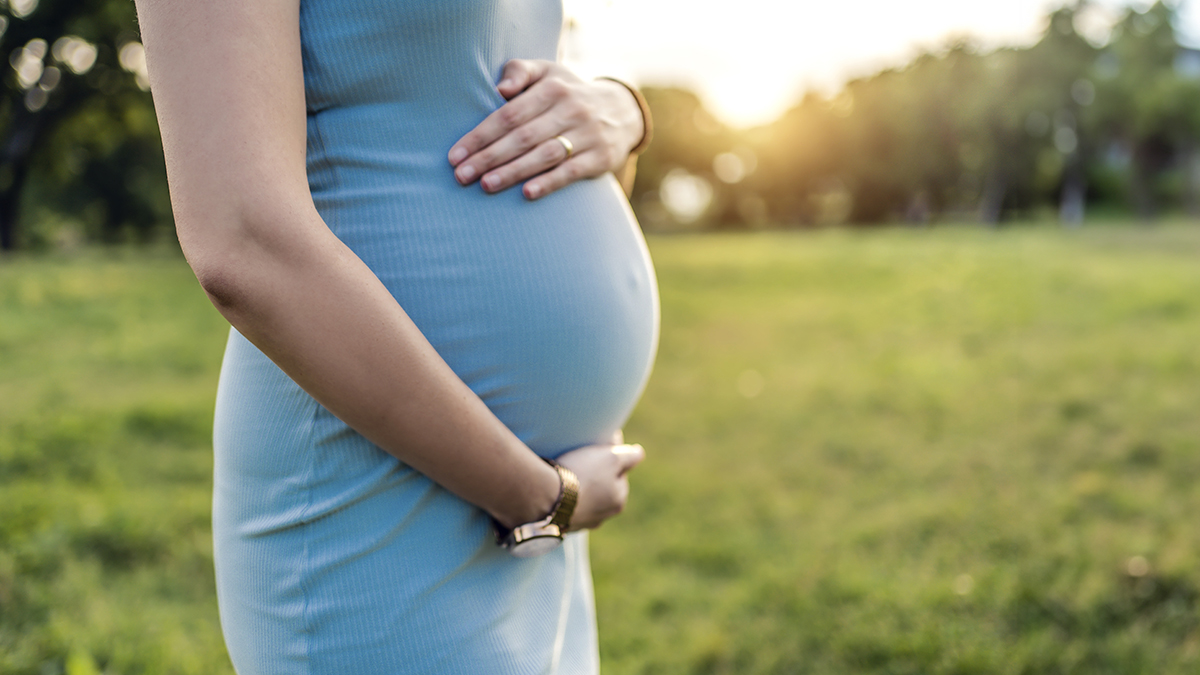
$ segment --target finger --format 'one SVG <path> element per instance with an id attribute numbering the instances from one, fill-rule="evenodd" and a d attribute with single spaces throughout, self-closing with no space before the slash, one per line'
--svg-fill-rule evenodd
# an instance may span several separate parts
<path id="1" fill-rule="evenodd" d="M 556 140 L 556 136 L 564 131 L 562 123 L 548 113 L 510 132 L 460 165 L 458 172 L 465 170 L 468 166 L 472 167 L 476 175 L 483 176 L 485 190 L 494 191 L 506 188 L 516 183 L 548 170 L 566 159 L 567 155 L 564 144 Z"/>
<path id="2" fill-rule="evenodd" d="M 570 159 L 561 163 L 553 169 L 527 182 L 523 188 L 523 192 L 527 199 L 533 200 L 541 198 L 569 184 L 585 178 L 595 177 L 606 171 L 604 165 L 599 159 L 599 153 L 588 151 L 578 152 Z"/>
<path id="3" fill-rule="evenodd" d="M 552 137 L 507 164 L 485 175 L 482 181 L 483 188 L 489 192 L 498 192 L 521 181 L 546 172 L 563 162 L 567 157 L 565 146 Z"/>
<path id="4" fill-rule="evenodd" d="M 562 80 L 551 78 L 532 89 L 527 96 L 516 96 L 495 110 L 450 148 L 449 158 L 451 166 L 458 166 L 464 160 L 497 141 L 500 137 L 544 113 L 555 103 L 568 94 L 569 88 Z M 460 174 L 460 183 L 467 183 L 475 178 L 463 178 Z M 483 173 L 478 167 L 474 167 L 474 177 Z M 540 78 L 544 73 L 533 72 Z"/>
<path id="5" fill-rule="evenodd" d="M 624 444 L 624 439 L 623 430 L 619 429 L 614 431 L 611 437 L 610 442 L 615 445 L 620 445 Z"/>
<path id="6" fill-rule="evenodd" d="M 510 100 L 519 93 L 544 76 L 548 71 L 551 62 L 546 61 L 519 59 L 512 59 L 506 63 L 497 90 L 506 100 Z"/>
<path id="7" fill-rule="evenodd" d="M 643 447 L 639 444 L 621 444 L 613 447 L 612 451 L 618 460 L 619 466 L 618 475 L 622 476 L 630 470 L 645 460 L 645 452 Z"/>
<path id="8" fill-rule="evenodd" d="M 555 102 L 559 93 L 557 87 L 541 87 L 528 95 L 519 97 L 505 104 L 486 117 L 482 122 L 456 142 L 449 151 L 448 158 L 452 166 L 458 167 L 456 174 L 460 182 L 467 184 L 483 173 L 474 161 L 476 153 L 483 151 L 500 138 L 546 112 Z M 468 176 L 463 173 L 468 167 L 472 170 Z M 472 161 L 464 163 L 469 157 Z"/>

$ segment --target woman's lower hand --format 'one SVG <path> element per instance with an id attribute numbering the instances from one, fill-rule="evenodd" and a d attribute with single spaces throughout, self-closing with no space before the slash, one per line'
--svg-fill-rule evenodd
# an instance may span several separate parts
<path id="1" fill-rule="evenodd" d="M 465 186 L 479 180 L 484 190 L 493 194 L 527 179 L 522 192 L 528 200 L 540 198 L 571 183 L 622 168 L 644 133 L 642 114 L 636 100 L 621 84 L 608 80 L 584 81 L 560 64 L 548 61 L 514 59 L 507 63 L 497 91 L 508 101 L 450 148 L 449 159 L 459 182 Z"/>
<path id="2" fill-rule="evenodd" d="M 570 530 L 594 529 L 623 510 L 629 495 L 627 473 L 644 459 L 645 453 L 641 445 L 599 444 L 580 448 L 559 456 L 556 461 L 576 474 L 580 483 L 579 496 L 571 521 Z"/>

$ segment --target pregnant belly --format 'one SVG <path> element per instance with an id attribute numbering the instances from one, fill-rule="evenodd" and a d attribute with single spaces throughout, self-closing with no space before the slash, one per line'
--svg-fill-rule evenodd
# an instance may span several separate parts
<path id="1" fill-rule="evenodd" d="M 658 339 L 658 301 L 654 275 L 641 233 L 615 180 L 608 176 L 576 184 L 536 202 L 526 202 L 515 188 L 495 196 L 444 181 L 402 182 L 368 191 L 314 193 L 317 205 L 337 235 L 373 269 L 444 359 L 504 423 L 536 451 L 549 457 L 580 445 L 600 441 L 624 424 L 647 379 Z"/>

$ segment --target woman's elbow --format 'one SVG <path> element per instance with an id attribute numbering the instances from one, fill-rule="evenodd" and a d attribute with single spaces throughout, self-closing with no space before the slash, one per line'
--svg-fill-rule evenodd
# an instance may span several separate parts
<path id="1" fill-rule="evenodd" d="M 242 284 L 238 284 L 238 275 L 228 268 L 223 268 L 219 265 L 206 266 L 200 267 L 193 265 L 193 270 L 202 288 L 214 306 L 225 315 L 235 311 L 244 301 L 245 292 Z"/>
<path id="2" fill-rule="evenodd" d="M 182 250 L 200 285 L 215 306 L 224 313 L 237 307 L 243 302 L 254 268 L 262 266 L 262 261 L 255 261 L 254 231 L 264 229 L 265 225 L 242 217 L 204 218 L 180 219 L 177 223 L 177 232 Z"/>
<path id="3" fill-rule="evenodd" d="M 238 247 L 239 232 L 235 222 L 228 218 L 212 218 L 182 217 L 176 216 L 176 230 L 181 249 L 202 288 L 218 308 L 234 299 L 237 275 L 234 270 L 237 264 L 233 256 Z"/>
<path id="4" fill-rule="evenodd" d="M 261 208 L 257 209 L 240 209 L 235 213 L 179 219 L 177 227 L 181 247 L 200 284 L 215 306 L 224 313 L 244 305 L 255 291 L 270 285 L 262 276 L 299 266 L 312 257 L 321 231 L 328 232 L 315 210 L 294 210 L 282 208 Z"/>

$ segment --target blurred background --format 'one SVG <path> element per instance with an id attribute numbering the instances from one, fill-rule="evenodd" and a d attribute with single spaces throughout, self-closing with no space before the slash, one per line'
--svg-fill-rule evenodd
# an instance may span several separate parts
<path id="1" fill-rule="evenodd" d="M 912 0 L 908 2 L 566 0 L 562 58 L 584 73 L 618 75 L 641 85 L 656 118 L 655 142 L 641 159 L 632 201 L 656 262 L 664 326 L 657 367 L 625 434 L 649 448 L 650 458 L 635 474 L 629 511 L 592 537 L 604 673 L 1196 673 L 1200 666 L 1200 349 L 1200 7 L 1181 3 Z M 213 395 L 228 326 L 205 298 L 175 244 L 161 150 L 133 4 L 127 0 L 0 0 L 0 44 L 7 55 L 0 119 L 0 674 L 231 673 L 217 621 L 209 521 Z"/>
<path id="2" fill-rule="evenodd" d="M 657 141 L 641 161 L 633 204 L 646 231 L 811 227 L 816 225 L 1054 220 L 1073 226 L 1086 220 L 1198 213 L 1200 202 L 1200 50 L 1188 45 L 1192 34 L 1200 41 L 1200 13 L 1169 3 L 1127 6 L 1114 3 L 954 2 L 931 0 L 903 4 L 788 3 L 752 0 L 735 15 L 664 0 L 568 0 L 563 59 L 587 73 L 617 73 L 643 85 L 657 121 Z M 6 75 L 0 165 L 0 245 L 7 249 L 66 245 L 78 241 L 144 241 L 171 236 L 170 210 L 145 67 L 131 3 L 114 0 L 13 0 L 1 29 L 11 68 Z"/>
<path id="3" fill-rule="evenodd" d="M 569 0 L 563 58 L 585 72 L 617 73 L 643 85 L 657 121 L 657 141 L 641 161 L 633 204 L 646 231 L 851 225 L 1056 219 L 1070 226 L 1087 220 L 1197 213 L 1200 206 L 1200 50 L 1189 46 L 1189 35 L 1200 37 L 1200 14 L 1169 3 L 1129 6 L 1094 1 L 1057 6 L 1031 1 L 1004 3 L 925 0 L 901 5 L 749 1 L 736 16 L 666 1 Z M 131 3 L 118 1 L 13 0 L 1 29 L 11 68 L 5 77 L 0 172 L 0 247 L 43 247 L 80 241 L 143 241 L 172 236 L 169 204 L 141 47 Z"/>

